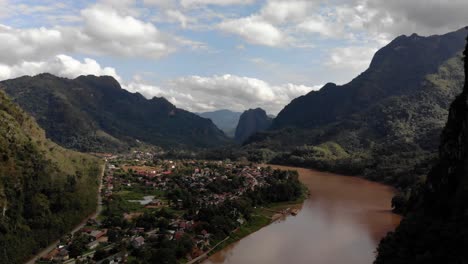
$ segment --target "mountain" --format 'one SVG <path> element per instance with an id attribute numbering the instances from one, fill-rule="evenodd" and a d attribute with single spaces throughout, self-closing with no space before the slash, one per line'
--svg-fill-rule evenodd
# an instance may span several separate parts
<path id="1" fill-rule="evenodd" d="M 343 120 L 352 115 L 368 108 L 380 101 L 389 97 L 407 95 L 419 89 L 428 74 L 436 73 L 441 65 L 458 54 L 463 48 L 463 42 L 466 30 L 462 29 L 458 31 L 439 36 L 422 37 L 415 34 L 408 36 L 400 36 L 375 54 L 368 69 L 349 83 L 342 86 L 329 83 L 318 91 L 313 91 L 306 95 L 295 99 L 280 112 L 274 121 L 272 128 L 277 129 L 291 126 L 305 128 L 313 128 Z"/>
<path id="2" fill-rule="evenodd" d="M 234 134 L 240 117 L 242 113 L 223 109 L 224 110 L 216 110 L 218 111 L 199 113 L 198 115 L 205 118 L 211 119 L 215 125 L 223 131 L 227 135 L 234 138 Z"/>
<path id="3" fill-rule="evenodd" d="M 251 149 L 265 149 L 275 151 L 278 155 L 270 162 L 314 167 L 318 169 L 361 175 L 374 180 L 383 181 L 404 188 L 424 179 L 437 152 L 437 144 L 448 113 L 449 104 L 460 93 L 464 77 L 464 73 L 461 55 L 467 30 L 462 29 L 448 34 L 423 37 L 414 34 L 410 36 L 400 36 L 376 53 L 368 69 L 350 82 L 341 86 L 329 83 L 321 89 L 295 99 L 281 111 L 274 120 L 270 131 L 259 133 L 250 138 L 246 148 Z"/>
<path id="4" fill-rule="evenodd" d="M 255 133 L 267 130 L 271 125 L 271 118 L 267 116 L 266 111 L 260 108 L 250 109 L 242 113 L 239 120 L 235 133 L 235 140 L 240 143 L 242 143 Z"/>
<path id="5" fill-rule="evenodd" d="M 465 83 L 463 91 L 451 105 L 447 123 L 442 134 L 438 161 L 429 174 L 426 183 L 420 188 L 414 190 L 407 206 L 407 214 L 394 233 L 390 233 L 380 242 L 376 264 L 411 263 L 468 263 L 468 255 L 466 248 L 468 237 L 468 170 L 467 166 L 468 162 L 468 57 L 468 43 L 465 50 Z"/>
<path id="6" fill-rule="evenodd" d="M 101 163 L 98 159 L 91 156 L 67 150 L 46 139 L 44 132 L 37 124 L 33 118 L 27 115 L 0 90 L 0 249 L 0 263 L 22 263 L 38 249 L 46 246 L 70 230 L 84 218 L 95 210 L 101 167 Z"/>
<path id="7" fill-rule="evenodd" d="M 42 74 L 32 77 L 27 76 L 0 82 L 0 89 L 4 90 L 12 99 L 28 112 L 35 117 L 40 126 L 44 128 L 49 138 L 65 147 L 83 151 L 104 151 L 123 150 L 140 142 L 152 144 L 170 148 L 183 146 L 192 147 L 211 147 L 226 143 L 229 139 L 211 121 L 184 110 L 177 108 L 165 99 L 155 97 L 149 100 L 137 93 L 133 94 L 121 88 L 118 82 L 112 77 L 81 76 L 75 79 L 60 78 L 49 74 Z"/>

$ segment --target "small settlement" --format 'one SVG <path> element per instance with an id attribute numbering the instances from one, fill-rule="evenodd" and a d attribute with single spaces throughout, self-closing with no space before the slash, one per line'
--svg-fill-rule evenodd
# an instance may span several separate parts
<path id="1" fill-rule="evenodd" d="M 270 218 L 266 218 L 253 213 L 257 206 L 263 206 L 273 202 L 294 201 L 302 195 L 302 190 L 296 174 L 292 172 L 275 171 L 270 168 L 257 167 L 251 164 L 239 164 L 228 161 L 162 160 L 147 152 L 135 151 L 129 154 L 106 156 L 107 163 L 101 191 L 103 211 L 97 219 L 89 220 L 85 226 L 73 234 L 63 237 L 55 249 L 37 262 L 42 263 L 157 263 L 160 258 L 170 261 L 163 263 L 190 263 L 198 259 L 245 225 L 255 222 L 264 225 L 270 223 Z"/>

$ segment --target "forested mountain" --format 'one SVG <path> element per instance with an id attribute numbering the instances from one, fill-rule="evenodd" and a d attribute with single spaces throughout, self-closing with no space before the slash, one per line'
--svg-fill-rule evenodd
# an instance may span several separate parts
<path id="1" fill-rule="evenodd" d="M 443 131 L 439 153 L 439 159 L 428 175 L 426 183 L 420 188 L 414 190 L 406 208 L 407 215 L 395 232 L 387 235 L 380 244 L 376 263 L 394 264 L 399 263 L 468 263 L 468 253 L 466 249 L 468 238 L 468 170 L 467 166 L 468 162 L 468 57 L 468 43 L 465 52 L 465 85 L 463 91 L 451 105 L 448 121 Z"/>
<path id="2" fill-rule="evenodd" d="M 441 65 L 458 54 L 463 48 L 463 42 L 466 30 L 465 29 L 439 36 L 422 37 L 415 34 L 408 36 L 400 36 L 375 54 L 368 69 L 349 83 L 339 87 L 331 82 L 318 91 L 313 91 L 306 95 L 295 99 L 280 112 L 272 124 L 274 129 L 289 127 L 314 128 L 343 120 L 352 115 L 367 109 L 379 102 L 393 96 L 405 96 L 421 89 L 421 84 L 426 81 L 427 75 L 437 73 Z"/>
<path id="3" fill-rule="evenodd" d="M 40 126 L 46 131 L 48 137 L 65 147 L 85 151 L 106 151 L 121 150 L 134 145 L 139 141 L 165 147 L 209 147 L 221 145 L 228 141 L 225 135 L 211 121 L 184 110 L 179 109 L 163 98 L 154 98 L 148 100 L 138 93 L 133 94 L 121 88 L 118 82 L 112 77 L 81 76 L 75 79 L 60 78 L 49 74 L 42 74 L 32 77 L 27 76 L 1 82 L 0 87 L 17 103 L 28 112 L 35 117 Z"/>
<path id="4" fill-rule="evenodd" d="M 461 55 L 467 30 L 463 29 L 448 34 L 424 37 L 414 34 L 410 36 L 400 36 L 376 53 L 368 69 L 346 85 L 327 84 L 321 90 L 312 92 L 294 100 L 279 113 L 278 117 L 274 119 L 271 131 L 254 135 L 249 141 L 246 149 L 274 150 L 277 154 L 273 162 L 315 167 L 321 169 L 361 175 L 402 187 L 407 187 L 423 179 L 436 155 L 439 137 L 446 119 L 450 102 L 460 93 L 464 77 Z"/>
<path id="5" fill-rule="evenodd" d="M 238 143 L 242 143 L 255 133 L 267 130 L 271 125 L 272 118 L 268 117 L 265 111 L 259 107 L 255 109 L 250 109 L 242 113 L 239 120 L 235 133 L 235 139 Z"/>
<path id="6" fill-rule="evenodd" d="M 67 150 L 46 139 L 44 131 L 38 127 L 34 119 L 24 112 L 0 90 L 0 249 L 0 263 L 21 263 L 36 250 L 47 245 L 69 230 L 84 218 L 95 210 L 101 162 L 94 157 Z"/>
<path id="7" fill-rule="evenodd" d="M 231 137 L 234 137 L 236 127 L 239 121 L 239 119 L 242 113 L 223 109 L 224 110 L 220 110 L 209 112 L 199 113 L 200 116 L 206 118 L 211 119 L 216 126 L 225 132 L 225 134 Z"/>

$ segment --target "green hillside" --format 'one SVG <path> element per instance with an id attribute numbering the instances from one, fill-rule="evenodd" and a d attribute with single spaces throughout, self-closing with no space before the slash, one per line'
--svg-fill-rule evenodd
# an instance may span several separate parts
<path id="1" fill-rule="evenodd" d="M 163 98 L 153 98 L 149 100 L 137 93 L 133 94 L 121 88 L 118 82 L 111 77 L 81 76 L 75 79 L 60 78 L 49 74 L 43 74 L 33 77 L 27 76 L 11 80 L 0 82 L 0 86 L 12 99 L 33 116 L 53 141 L 65 147 L 83 151 L 114 151 L 123 150 L 141 143 L 146 143 L 169 148 L 181 147 L 196 148 L 203 148 L 217 146 L 229 142 L 226 136 L 211 121 L 184 110 L 179 109 Z"/>
<path id="2" fill-rule="evenodd" d="M 461 90 L 464 77 L 463 65 L 461 58 L 466 30 L 460 30 L 441 36 L 421 37 L 416 35 L 399 37 L 377 52 L 369 68 L 348 84 L 341 86 L 328 84 L 318 92 L 314 92 L 294 100 L 282 110 L 273 123 L 273 130 L 253 136 L 244 148 L 248 150 L 257 149 L 267 149 L 278 153 L 271 162 L 311 167 L 350 174 L 359 174 L 372 179 L 386 182 L 401 187 L 407 187 L 423 179 L 436 155 L 440 134 L 447 118 L 449 104 Z M 335 155 L 324 155 L 320 152 L 313 151 L 315 147 L 328 148 L 337 145 L 342 151 Z"/>
<path id="3" fill-rule="evenodd" d="M 67 150 L 46 139 L 44 131 L 38 127 L 34 119 L 26 114 L 0 90 L 0 229 L 0 258 L 2 263 L 20 263 L 40 248 L 45 246 L 65 233 L 84 218 L 95 210 L 101 163 L 97 158 Z"/>
<path id="4" fill-rule="evenodd" d="M 376 264 L 425 263 L 468 263 L 468 255 L 466 248 L 468 237 L 468 171 L 467 166 L 468 160 L 468 59 L 465 57 L 465 71 L 466 77 L 464 90 L 451 105 L 447 124 L 443 131 L 438 160 L 428 175 L 426 183 L 419 188 L 414 189 L 405 209 L 406 215 L 397 230 L 389 234 L 380 242 Z M 468 44 L 465 51 L 465 56 L 468 55 Z"/>

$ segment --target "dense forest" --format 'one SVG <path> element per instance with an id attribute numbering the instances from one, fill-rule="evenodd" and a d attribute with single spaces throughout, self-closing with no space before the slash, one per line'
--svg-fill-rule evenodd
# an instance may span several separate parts
<path id="1" fill-rule="evenodd" d="M 155 97 L 149 100 L 137 93 L 131 93 L 121 88 L 120 84 L 112 77 L 81 76 L 75 79 L 60 78 L 49 74 L 41 74 L 33 77 L 26 76 L 15 79 L 0 82 L 0 89 L 4 90 L 13 100 L 36 119 L 38 123 L 47 133 L 47 137 L 64 147 L 87 152 L 127 151 L 131 147 L 140 146 L 145 143 L 168 148 L 201 148 L 217 146 L 228 143 L 229 139 L 209 120 L 184 110 L 178 108 L 165 99 Z"/>
<path id="2" fill-rule="evenodd" d="M 464 78 L 463 66 L 461 59 L 466 29 L 438 36 L 423 37 L 416 35 L 398 37 L 376 53 L 368 69 L 349 83 L 342 86 L 327 84 L 322 89 L 297 98 L 284 108 L 273 121 L 272 129 L 252 136 L 236 154 L 255 160 L 260 159 L 273 163 L 312 167 L 323 170 L 363 176 L 370 179 L 384 182 L 404 189 L 425 180 L 425 176 L 436 156 L 439 137 L 446 120 L 450 103 L 460 93 Z M 228 149 L 218 151 L 233 156 Z"/>
<path id="3" fill-rule="evenodd" d="M 34 120 L 24 112 L 0 90 L 0 249 L 0 263 L 21 263 L 34 253 L 40 248 L 44 247 L 65 233 L 82 220 L 84 216 L 91 214 L 95 210 L 101 163 L 97 158 L 67 150 L 46 139 L 44 131 L 38 127 Z"/>
<path id="4" fill-rule="evenodd" d="M 467 213 L 468 207 L 468 173 L 467 169 L 468 159 L 468 50 L 468 43 L 465 50 L 465 83 L 463 92 L 459 95 L 451 105 L 448 121 L 443 131 L 438 160 L 428 175 L 426 183 L 412 192 L 410 200 L 402 210 L 407 214 L 400 225 L 394 233 L 390 233 L 380 242 L 376 264 L 423 263 L 468 263 L 468 255 L 466 248 L 468 241 L 468 217 Z"/>

